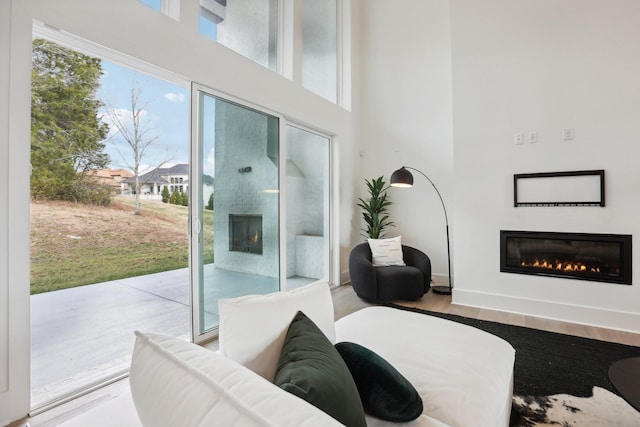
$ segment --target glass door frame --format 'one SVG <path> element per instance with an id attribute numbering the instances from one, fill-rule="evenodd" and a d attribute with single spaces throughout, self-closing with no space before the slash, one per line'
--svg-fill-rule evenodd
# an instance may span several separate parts
<path id="1" fill-rule="evenodd" d="M 325 139 L 328 141 L 328 151 L 327 155 L 328 169 L 328 190 L 327 205 L 328 219 L 327 217 L 328 249 L 327 259 L 328 265 L 328 285 L 332 287 L 341 285 L 333 283 L 334 275 L 334 265 L 339 265 L 339 260 L 334 255 L 340 256 L 336 252 L 334 244 L 334 235 L 335 231 L 334 222 L 334 212 L 333 208 L 334 186 L 334 138 L 329 134 L 300 124 L 294 121 L 287 121 L 284 124 L 285 130 L 287 126 L 301 130 Z M 282 146 L 283 154 L 286 158 L 288 146 L 288 140 Z M 286 141 L 286 131 L 282 138 Z M 280 227 L 285 227 L 286 234 L 286 222 Z M 283 201 L 286 202 L 286 190 Z M 285 288 L 282 290 L 286 290 L 286 277 L 285 280 Z M 317 281 L 322 281 L 322 278 Z M 286 176 L 286 169 L 284 173 Z"/>
<path id="2" fill-rule="evenodd" d="M 202 297 L 200 287 L 202 276 L 200 265 L 202 261 L 202 219 L 199 215 L 202 211 L 204 202 L 199 193 L 202 186 L 202 174 L 201 167 L 203 154 L 201 145 L 199 140 L 203 124 L 201 116 L 202 111 L 201 100 L 203 96 L 210 96 L 260 113 L 278 118 L 279 123 L 278 176 L 279 249 L 279 274 L 278 281 L 280 290 L 286 290 L 286 276 L 283 280 L 283 272 L 286 272 L 286 244 L 286 228 L 285 195 L 282 189 L 286 171 L 282 166 L 285 159 L 286 141 L 285 134 L 287 121 L 283 115 L 222 93 L 202 84 L 191 82 L 191 116 L 189 188 L 189 222 L 188 226 L 189 240 L 189 267 L 191 302 L 190 306 L 192 323 L 191 332 L 193 342 L 202 343 L 215 339 L 218 335 L 218 327 L 201 333 L 202 327 Z"/>

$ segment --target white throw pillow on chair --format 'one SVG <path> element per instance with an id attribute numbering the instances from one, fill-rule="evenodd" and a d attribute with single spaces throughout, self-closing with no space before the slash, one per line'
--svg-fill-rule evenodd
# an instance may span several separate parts
<path id="1" fill-rule="evenodd" d="M 382 239 L 367 239 L 372 253 L 372 260 L 373 266 L 405 266 L 406 264 L 403 260 L 403 256 L 401 240 L 401 235 L 394 238 Z"/>

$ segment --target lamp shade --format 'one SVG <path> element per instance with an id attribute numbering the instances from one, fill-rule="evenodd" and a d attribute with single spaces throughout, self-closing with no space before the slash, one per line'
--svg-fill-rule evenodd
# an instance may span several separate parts
<path id="1" fill-rule="evenodd" d="M 410 171 L 405 168 L 406 167 L 402 167 L 392 173 L 390 180 L 390 185 L 396 187 L 413 187 L 413 176 Z"/>

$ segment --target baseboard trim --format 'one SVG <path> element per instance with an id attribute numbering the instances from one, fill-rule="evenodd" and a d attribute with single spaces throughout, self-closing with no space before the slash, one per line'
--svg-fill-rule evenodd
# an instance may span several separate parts
<path id="1" fill-rule="evenodd" d="M 610 329 L 634 333 L 640 333 L 640 314 L 602 309 L 594 307 L 565 304 L 555 302 L 520 298 L 512 296 L 477 292 L 454 288 L 452 304 L 487 309 L 530 316 L 547 319 Z"/>
<path id="2" fill-rule="evenodd" d="M 348 270 L 344 270 L 346 271 L 341 272 L 340 277 L 340 283 L 341 285 L 350 284 L 350 275 Z"/>
<path id="3" fill-rule="evenodd" d="M 449 277 L 448 275 L 432 273 L 432 281 L 431 285 L 434 286 L 448 286 L 449 284 Z"/>

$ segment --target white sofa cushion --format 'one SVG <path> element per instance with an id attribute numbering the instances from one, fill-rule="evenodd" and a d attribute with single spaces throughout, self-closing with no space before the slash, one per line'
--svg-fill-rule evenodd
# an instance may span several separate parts
<path id="1" fill-rule="evenodd" d="M 193 427 L 206 426 L 244 427 L 263 426 L 342 426 L 336 420 L 303 400 L 286 392 L 235 362 L 217 353 L 180 339 L 157 334 L 147 334 L 136 332 L 137 337 L 132 358 L 130 373 L 130 385 L 133 399 L 139 418 L 144 426 L 162 427 L 187 426 Z"/>
<path id="2" fill-rule="evenodd" d="M 403 254 L 401 240 L 401 236 L 396 236 L 398 237 L 383 239 L 368 239 L 368 241 L 372 255 L 372 264 L 377 267 L 386 266 L 404 266 L 406 265 L 403 259 Z"/>
<path id="3" fill-rule="evenodd" d="M 336 340 L 341 341 L 351 341 L 367 347 L 385 359 L 412 383 L 422 398 L 423 404 L 423 414 L 415 420 L 404 425 L 413 427 L 434 425 L 434 419 L 449 426 L 472 426 L 495 427 L 509 425 L 513 380 L 513 370 L 515 351 L 509 343 L 498 337 L 469 326 L 435 317 L 387 307 L 368 307 L 336 321 Z M 367 425 L 371 427 L 392 425 L 385 421 L 367 416 Z"/>
<path id="4" fill-rule="evenodd" d="M 314 322 L 333 344 L 335 343 L 335 330 L 333 306 L 330 290 L 327 283 L 315 283 L 287 292 L 280 292 L 264 295 L 252 295 L 229 299 L 223 299 L 219 301 L 220 322 L 219 327 L 219 350 L 221 354 L 245 366 L 271 382 L 273 382 L 281 349 L 290 323 L 298 311 L 302 311 Z"/>

